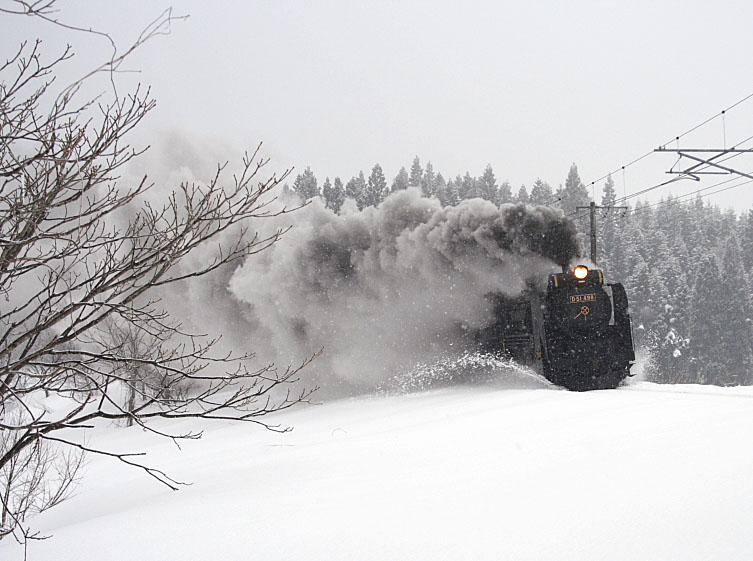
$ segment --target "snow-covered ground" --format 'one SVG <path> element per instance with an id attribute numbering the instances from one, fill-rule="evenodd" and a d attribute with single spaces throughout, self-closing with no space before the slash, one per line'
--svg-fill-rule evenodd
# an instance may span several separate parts
<path id="1" fill-rule="evenodd" d="M 276 434 L 251 425 L 207 425 L 203 440 L 183 443 L 182 451 L 135 428 L 106 429 L 96 434 L 93 443 L 119 450 L 147 450 L 150 464 L 191 485 L 176 493 L 140 473 L 104 457 L 90 458 L 84 483 L 75 497 L 32 521 L 34 527 L 55 537 L 29 546 L 30 561 L 297 560 L 428 560 L 753 560 L 753 389 L 636 384 L 610 391 L 571 393 L 523 378 L 388 397 L 369 397 L 332 402 L 277 414 L 274 420 L 296 428 L 288 434 Z M 7 539 L 0 543 L 0 560 L 23 560 L 23 550 Z"/>

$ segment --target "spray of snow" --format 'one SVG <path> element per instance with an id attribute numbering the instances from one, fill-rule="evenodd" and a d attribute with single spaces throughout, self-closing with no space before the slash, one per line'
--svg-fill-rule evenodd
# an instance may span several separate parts
<path id="1" fill-rule="evenodd" d="M 553 384 L 530 368 L 516 363 L 509 358 L 476 351 L 478 352 L 465 352 L 460 355 L 442 357 L 428 363 L 419 363 L 397 372 L 382 383 L 377 389 L 379 394 L 389 395 L 407 393 L 432 389 L 439 387 L 471 383 L 475 384 L 480 383 L 488 384 L 495 381 L 502 381 L 505 388 L 534 388 L 549 387 Z"/>

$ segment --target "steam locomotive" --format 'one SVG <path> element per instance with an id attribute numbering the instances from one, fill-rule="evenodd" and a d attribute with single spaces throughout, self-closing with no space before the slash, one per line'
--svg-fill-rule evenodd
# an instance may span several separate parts
<path id="1" fill-rule="evenodd" d="M 550 275 L 545 292 L 530 286 L 521 297 L 512 298 L 499 294 L 492 296 L 495 321 L 483 334 L 481 343 L 486 351 L 508 355 L 517 362 L 537 367 L 546 379 L 570 390 L 580 391 L 615 388 L 629 375 L 631 366 L 635 358 L 627 295 L 621 283 L 604 283 L 602 271 L 580 265 L 570 270 Z"/>

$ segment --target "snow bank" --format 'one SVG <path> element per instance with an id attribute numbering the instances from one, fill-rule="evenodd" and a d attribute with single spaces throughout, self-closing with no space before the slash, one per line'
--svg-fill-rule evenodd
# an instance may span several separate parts
<path id="1" fill-rule="evenodd" d="M 159 439 L 146 446 L 150 463 L 193 485 L 172 493 L 141 474 L 102 458 L 91 458 L 86 485 L 77 496 L 35 520 L 35 526 L 55 538 L 29 546 L 31 561 L 218 559 L 225 561 L 368 560 L 636 560 L 753 559 L 753 476 L 753 388 L 711 388 L 703 386 L 659 386 L 643 383 L 615 390 L 578 394 L 551 388 L 515 390 L 516 384 L 503 377 L 479 386 L 455 387 L 409 395 L 343 400 L 281 413 L 275 420 L 297 427 L 290 434 L 275 434 L 247 425 L 211 426 L 201 442 L 187 442 L 182 451 Z M 134 428 L 101 430 L 94 436 L 99 444 L 136 451 L 145 434 Z M 23 560 L 22 551 L 7 539 L 0 543 L 0 560 Z"/>

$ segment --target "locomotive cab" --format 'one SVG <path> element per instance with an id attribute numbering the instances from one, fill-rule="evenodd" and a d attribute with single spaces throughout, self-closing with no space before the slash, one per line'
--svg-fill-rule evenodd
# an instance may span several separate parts
<path id="1" fill-rule="evenodd" d="M 631 329 L 627 297 L 623 286 L 618 283 L 604 283 L 602 271 L 580 265 L 569 271 L 550 275 L 545 303 L 544 319 L 543 364 L 544 375 L 553 382 L 571 389 L 582 390 L 616 387 L 629 373 L 634 357 Z"/>

